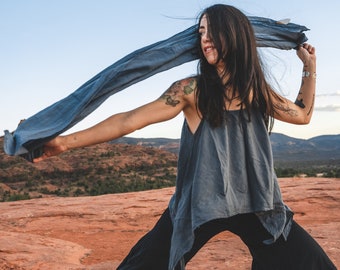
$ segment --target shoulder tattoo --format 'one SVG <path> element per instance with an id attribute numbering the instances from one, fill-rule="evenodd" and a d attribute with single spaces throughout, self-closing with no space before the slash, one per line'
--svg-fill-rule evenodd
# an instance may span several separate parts
<path id="1" fill-rule="evenodd" d="M 193 77 L 189 79 L 182 80 L 174 83 L 170 86 L 160 98 L 160 99 L 165 100 L 165 104 L 173 107 L 177 106 L 180 102 L 180 97 L 191 94 L 195 89 L 196 87 L 196 81 Z"/>

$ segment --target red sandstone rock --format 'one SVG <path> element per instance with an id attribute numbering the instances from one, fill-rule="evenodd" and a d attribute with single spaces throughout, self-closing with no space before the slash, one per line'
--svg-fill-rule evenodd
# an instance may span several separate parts
<path id="1" fill-rule="evenodd" d="M 114 269 L 124 257 L 136 241 L 151 228 L 165 208 L 174 190 L 172 187 L 164 189 L 133 193 L 108 195 L 93 197 L 62 198 L 58 197 L 37 199 L 24 201 L 0 203 L 0 269 L 13 269 L 18 270 L 43 269 L 99 270 Z M 295 218 L 322 246 L 336 265 L 340 266 L 340 179 L 310 178 L 279 179 L 285 202 L 296 212 Z M 238 238 L 226 231 L 212 239 L 196 256 L 187 266 L 187 270 L 226 269 L 250 269 L 251 258 L 247 249 Z"/>

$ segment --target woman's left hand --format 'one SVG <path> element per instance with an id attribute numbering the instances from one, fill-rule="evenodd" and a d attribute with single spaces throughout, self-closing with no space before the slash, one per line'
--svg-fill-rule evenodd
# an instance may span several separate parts
<path id="1" fill-rule="evenodd" d="M 300 45 L 297 51 L 297 54 L 298 56 L 305 65 L 312 64 L 316 65 L 315 64 L 316 60 L 315 47 L 307 43 L 303 43 L 305 44 Z"/>

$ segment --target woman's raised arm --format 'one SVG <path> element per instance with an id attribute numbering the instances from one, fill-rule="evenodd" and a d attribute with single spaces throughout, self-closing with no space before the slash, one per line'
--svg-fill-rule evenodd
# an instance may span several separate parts
<path id="1" fill-rule="evenodd" d="M 312 114 L 314 108 L 314 104 L 316 84 L 316 61 L 315 48 L 309 44 L 304 44 L 297 49 L 297 54 L 303 63 L 302 78 L 301 86 L 297 97 L 295 103 L 285 98 L 274 100 L 275 107 L 277 108 L 276 112 L 274 115 L 275 118 L 282 121 L 295 124 L 307 124 L 310 122 Z"/>

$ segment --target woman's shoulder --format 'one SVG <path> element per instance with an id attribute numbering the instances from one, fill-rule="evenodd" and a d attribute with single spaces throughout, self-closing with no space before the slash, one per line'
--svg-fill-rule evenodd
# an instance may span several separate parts
<path id="1" fill-rule="evenodd" d="M 176 85 L 181 88 L 184 94 L 184 95 L 188 95 L 196 91 L 197 85 L 197 76 L 190 76 L 192 77 L 187 77 L 179 80 L 175 82 Z"/>

